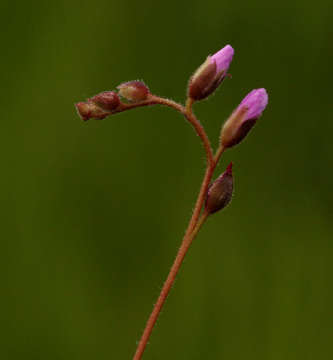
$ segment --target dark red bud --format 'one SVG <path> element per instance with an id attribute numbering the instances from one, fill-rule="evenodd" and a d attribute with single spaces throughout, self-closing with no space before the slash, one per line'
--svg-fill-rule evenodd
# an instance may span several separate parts
<path id="1" fill-rule="evenodd" d="M 207 213 L 212 214 L 226 207 L 230 202 L 232 197 L 233 189 L 232 163 L 230 163 L 224 173 L 222 174 L 213 182 L 208 190 L 206 200 L 205 209 Z"/>
<path id="2" fill-rule="evenodd" d="M 93 102 L 101 108 L 108 111 L 114 111 L 119 106 L 120 102 L 119 97 L 117 93 L 113 91 L 106 91 L 96 95 L 89 100 Z"/>

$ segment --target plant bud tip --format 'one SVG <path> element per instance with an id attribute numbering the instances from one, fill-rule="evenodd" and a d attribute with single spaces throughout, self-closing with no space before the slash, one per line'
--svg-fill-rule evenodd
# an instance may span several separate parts
<path id="1" fill-rule="evenodd" d="M 230 163 L 227 167 L 226 170 L 226 174 L 232 175 L 232 170 L 233 164 L 231 161 Z"/>

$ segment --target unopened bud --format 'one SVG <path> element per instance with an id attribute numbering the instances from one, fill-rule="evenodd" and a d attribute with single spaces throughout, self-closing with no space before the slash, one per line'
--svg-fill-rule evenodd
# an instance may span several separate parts
<path id="1" fill-rule="evenodd" d="M 228 70 L 234 54 L 234 49 L 229 45 L 227 45 L 212 56 L 208 56 L 206 60 L 196 71 L 191 78 L 189 84 L 188 91 L 188 95 L 191 99 L 196 100 L 201 100 L 207 97 L 214 92 L 227 75 Z"/>
<path id="2" fill-rule="evenodd" d="M 122 84 L 117 87 L 119 90 L 119 94 L 124 98 L 132 102 L 138 102 L 143 101 L 147 99 L 150 93 L 149 89 L 143 82 L 139 81 L 131 81 Z"/>
<path id="3" fill-rule="evenodd" d="M 212 214 L 226 207 L 230 202 L 232 197 L 233 189 L 232 163 L 230 163 L 227 168 L 211 185 L 208 190 L 206 200 L 205 206 L 205 210 L 208 214 Z"/>
<path id="4" fill-rule="evenodd" d="M 75 105 L 78 113 L 82 120 L 86 121 L 92 118 L 99 119 L 103 119 L 110 114 L 111 113 L 109 113 L 105 111 L 94 103 L 90 101 L 86 102 L 80 102 L 76 104 Z"/>
<path id="5" fill-rule="evenodd" d="M 241 142 L 255 124 L 258 119 L 262 114 L 268 102 L 268 96 L 266 90 L 263 88 L 252 90 L 244 99 L 236 109 L 231 115 L 222 127 L 220 140 L 221 144 L 224 148 L 228 148 L 233 146 Z"/>
<path id="6" fill-rule="evenodd" d="M 120 103 L 119 97 L 117 93 L 113 91 L 106 91 L 96 95 L 89 100 L 94 103 L 100 107 L 101 108 L 108 111 L 112 111 L 116 110 Z"/>

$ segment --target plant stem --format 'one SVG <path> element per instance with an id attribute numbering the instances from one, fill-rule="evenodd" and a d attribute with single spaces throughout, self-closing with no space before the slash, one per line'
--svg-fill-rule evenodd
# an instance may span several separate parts
<path id="1" fill-rule="evenodd" d="M 142 356 L 161 310 L 170 291 L 187 252 L 193 240 L 196 236 L 209 215 L 205 210 L 200 217 L 200 215 L 213 174 L 217 164 L 224 150 L 221 145 L 214 156 L 209 139 L 204 129 L 193 113 L 192 108 L 193 101 L 188 99 L 185 107 L 171 100 L 160 98 L 152 95 L 146 105 L 160 104 L 171 107 L 182 113 L 192 125 L 202 141 L 205 149 L 207 160 L 207 165 L 204 177 L 200 189 L 193 213 L 184 236 L 176 257 L 161 291 L 158 299 L 148 320 L 142 336 L 139 343 L 135 354 L 133 360 L 140 360 Z M 136 104 L 128 105 L 131 108 Z"/>
<path id="2" fill-rule="evenodd" d="M 215 154 L 214 159 L 214 163 L 217 165 L 220 159 L 220 158 L 225 150 L 225 148 L 220 144 Z"/>
<path id="3" fill-rule="evenodd" d="M 205 211 L 191 234 L 183 239 L 183 241 L 180 247 L 175 260 L 171 268 L 168 276 L 164 284 L 158 299 L 148 320 L 143 334 L 138 345 L 136 352 L 134 356 L 133 360 L 140 360 L 146 347 L 148 341 L 154 326 L 157 320 L 164 303 L 168 295 L 187 252 L 193 240 L 206 220 L 209 214 Z"/>
<path id="4" fill-rule="evenodd" d="M 203 127 L 200 122 L 193 113 L 191 108 L 192 102 L 191 100 L 188 100 L 185 107 L 171 100 L 162 98 L 155 96 L 151 96 L 151 100 L 155 102 L 153 103 L 171 107 L 182 113 L 194 128 L 198 136 L 199 136 L 203 143 L 206 154 L 207 162 L 209 166 L 212 166 L 214 162 L 214 158 L 213 153 L 209 139 Z"/>
<path id="5" fill-rule="evenodd" d="M 203 143 L 205 151 L 208 164 L 212 166 L 214 162 L 214 158 L 212 149 L 210 143 L 209 139 L 203 127 L 200 122 L 195 116 L 191 110 L 192 102 L 191 100 L 187 100 L 186 108 L 183 106 L 172 100 L 164 98 L 151 94 L 147 100 L 137 103 L 133 103 L 127 104 L 123 103 L 117 111 L 118 113 L 140 107 L 156 105 L 162 105 L 170 107 L 176 110 L 185 116 L 185 117 L 193 127 L 197 134 L 199 136 Z"/>
<path id="6" fill-rule="evenodd" d="M 165 282 L 158 299 L 148 320 L 143 334 L 141 338 L 134 357 L 133 360 L 140 360 L 146 347 L 148 341 L 161 310 L 169 293 L 188 250 L 193 240 L 208 217 L 208 212 L 204 212 L 199 220 L 200 214 L 213 173 L 217 163 L 215 160 L 212 166 L 208 165 L 200 190 L 193 214 L 190 221 L 181 245 L 179 249 L 175 260 L 171 268 L 168 276 Z M 218 161 L 224 150 L 222 148 L 217 153 L 215 157 L 217 161 Z"/>

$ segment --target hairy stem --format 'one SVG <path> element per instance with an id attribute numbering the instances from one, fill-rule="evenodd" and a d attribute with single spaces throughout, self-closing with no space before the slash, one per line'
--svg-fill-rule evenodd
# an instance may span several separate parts
<path id="1" fill-rule="evenodd" d="M 207 160 L 207 165 L 205 173 L 196 202 L 191 219 L 190 220 L 177 255 L 162 289 L 158 299 L 148 320 L 142 336 L 139 343 L 135 354 L 133 360 L 140 360 L 142 356 L 161 310 L 170 291 L 187 252 L 193 240 L 206 220 L 209 214 L 204 211 L 200 217 L 201 211 L 203 207 L 208 188 L 217 164 L 225 148 L 220 146 L 214 157 L 209 139 L 204 129 L 193 113 L 192 108 L 193 101 L 190 99 L 187 100 L 186 107 L 167 99 L 160 98 L 155 96 L 151 96 L 147 105 L 159 104 L 171 107 L 182 113 L 192 125 L 202 141 L 205 149 Z"/>
<path id="2" fill-rule="evenodd" d="M 203 143 L 206 155 L 208 166 L 212 166 L 214 162 L 214 158 L 213 153 L 209 139 L 203 127 L 198 119 L 196 118 L 191 109 L 191 103 L 187 102 L 186 107 L 183 106 L 171 100 L 162 98 L 156 96 L 152 96 L 152 100 L 157 104 L 168 106 L 173 108 L 181 112 L 190 123 L 193 127 L 197 134 L 199 136 Z"/>
<path id="3" fill-rule="evenodd" d="M 204 212 L 202 216 L 193 231 L 190 235 L 184 238 L 168 276 L 164 284 L 158 299 L 148 320 L 143 334 L 138 345 L 136 352 L 134 356 L 133 360 L 140 360 L 146 347 L 148 341 L 154 326 L 157 320 L 164 303 L 168 295 L 187 252 L 193 240 L 206 220 L 209 214 Z"/>
<path id="4" fill-rule="evenodd" d="M 191 233 L 196 225 L 197 221 L 198 221 L 203 204 L 215 169 L 218 162 L 225 149 L 220 145 L 212 161 L 207 163 L 207 166 L 202 184 L 199 193 L 195 206 L 194 210 L 187 229 L 185 235 L 185 237 Z M 192 101 L 188 100 L 186 105 L 186 109 L 188 113 L 193 114 L 192 109 Z"/>
<path id="5" fill-rule="evenodd" d="M 220 144 L 216 152 L 214 157 L 214 161 L 215 165 L 217 165 L 222 155 L 225 150 L 225 148 Z"/>
<path id="6" fill-rule="evenodd" d="M 184 115 L 184 116 L 193 127 L 195 131 L 200 138 L 203 144 L 208 164 L 212 166 L 214 162 L 214 158 L 212 148 L 208 137 L 203 127 L 198 119 L 196 118 L 191 109 L 192 102 L 188 100 L 186 107 L 172 100 L 153 95 L 150 95 L 148 99 L 144 101 L 138 103 L 134 103 L 126 104 L 122 103 L 117 112 L 121 112 L 132 109 L 140 107 L 156 105 L 162 105 L 170 107 L 176 110 Z"/>

